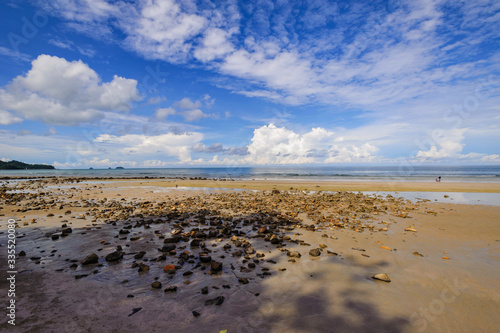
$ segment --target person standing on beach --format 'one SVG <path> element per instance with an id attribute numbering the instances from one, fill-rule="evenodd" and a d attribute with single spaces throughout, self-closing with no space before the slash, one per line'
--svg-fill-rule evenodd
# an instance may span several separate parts
<path id="1" fill-rule="evenodd" d="M 441 176 L 440 176 L 436 178 L 436 182 L 440 182 L 441 180 Z"/>

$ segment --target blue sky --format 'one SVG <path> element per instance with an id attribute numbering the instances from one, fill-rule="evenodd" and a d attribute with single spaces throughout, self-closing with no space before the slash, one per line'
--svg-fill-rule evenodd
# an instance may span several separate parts
<path id="1" fill-rule="evenodd" d="M 417 165 L 424 164 L 498 164 L 500 160 L 500 47 L 500 2 L 496 1 L 267 1 L 147 1 L 58 0 L 54 1 L 3 1 L 0 5 L 0 159 L 52 164 L 59 168 L 76 168 L 202 166 L 381 164 Z"/>

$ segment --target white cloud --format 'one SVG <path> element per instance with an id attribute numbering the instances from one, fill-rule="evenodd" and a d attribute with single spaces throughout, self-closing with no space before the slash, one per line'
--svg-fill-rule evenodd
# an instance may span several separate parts
<path id="1" fill-rule="evenodd" d="M 198 100 L 193 102 L 190 98 L 184 98 L 180 100 L 175 103 L 174 102 L 174 106 L 183 110 L 190 110 L 198 108 L 201 106 L 201 102 Z"/>
<path id="2" fill-rule="evenodd" d="M 164 119 L 168 117 L 170 115 L 175 115 L 176 113 L 175 109 L 174 109 L 170 107 L 168 108 L 160 108 L 155 111 L 155 116 L 159 119 Z"/>
<path id="3" fill-rule="evenodd" d="M 184 111 L 181 113 L 185 120 L 185 121 L 189 122 L 198 121 L 204 118 L 210 118 L 217 117 L 213 114 L 209 114 L 205 113 L 199 109 L 193 109 L 195 110 L 190 110 Z"/>
<path id="4" fill-rule="evenodd" d="M 80 61 L 69 62 L 62 58 L 46 55 L 41 55 L 33 61 L 31 70 L 23 76 L 18 76 L 8 85 L 4 89 L 0 89 L 0 107 L 10 111 L 14 111 L 26 119 L 43 121 L 48 124 L 63 125 L 76 125 L 80 123 L 88 122 L 102 118 L 102 111 L 119 111 L 124 112 L 129 111 L 133 102 L 140 99 L 136 80 L 126 79 L 115 75 L 111 82 L 102 82 L 97 73 L 86 64 Z"/>
<path id="5" fill-rule="evenodd" d="M 135 156 L 152 156 L 157 155 L 176 156 L 182 162 L 188 162 L 191 160 L 189 147 L 203 139 L 203 134 L 194 132 L 192 133 L 185 133 L 178 135 L 171 133 L 163 134 L 154 136 L 150 136 L 137 134 L 128 134 L 120 136 L 105 134 L 98 136 L 94 141 L 97 143 L 103 143 L 117 150 L 122 154 L 132 154 Z"/>
<path id="6" fill-rule="evenodd" d="M 368 162 L 374 161 L 376 157 L 375 154 L 379 149 L 368 143 L 357 146 L 353 144 L 349 144 L 343 145 L 336 140 L 335 133 L 322 128 L 314 128 L 302 135 L 288 129 L 271 124 L 259 128 L 255 130 L 248 149 L 249 155 L 243 160 L 249 164 L 297 164 L 320 163 Z"/>
<path id="7" fill-rule="evenodd" d="M 21 118 L 15 116 L 9 112 L 4 110 L 0 110 L 0 125 L 8 125 L 16 123 L 19 123 L 23 121 Z"/>
<path id="8" fill-rule="evenodd" d="M 234 50 L 234 46 L 228 40 L 231 34 L 231 33 L 218 28 L 212 28 L 205 31 L 204 37 L 200 46 L 194 50 L 194 57 L 203 62 L 207 62 L 212 61 L 217 58 L 221 58 Z"/>

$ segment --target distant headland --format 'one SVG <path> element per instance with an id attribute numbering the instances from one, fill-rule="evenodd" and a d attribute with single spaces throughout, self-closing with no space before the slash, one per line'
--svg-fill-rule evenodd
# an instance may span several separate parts
<path id="1" fill-rule="evenodd" d="M 0 160 L 0 170 L 16 170 L 35 169 L 55 169 L 55 167 L 51 165 L 39 164 L 29 164 L 22 162 L 14 160 L 6 162 Z"/>

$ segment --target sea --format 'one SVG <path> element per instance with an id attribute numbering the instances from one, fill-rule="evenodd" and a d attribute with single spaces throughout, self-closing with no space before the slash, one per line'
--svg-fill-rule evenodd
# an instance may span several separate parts
<path id="1" fill-rule="evenodd" d="M 283 180 L 312 181 L 391 181 L 414 182 L 426 182 L 433 181 L 440 176 L 442 182 L 500 183 L 500 166 L 368 166 L 273 166 L 271 167 L 213 167 L 193 168 L 189 167 L 183 168 L 136 168 L 114 169 L 66 169 L 44 170 L 0 170 L 0 177 L 27 177 L 32 178 L 57 176 L 58 177 L 93 177 L 97 178 L 114 177 L 152 177 L 179 178 L 183 177 L 190 178 L 198 177 L 207 178 L 221 178 L 239 180 Z"/>

